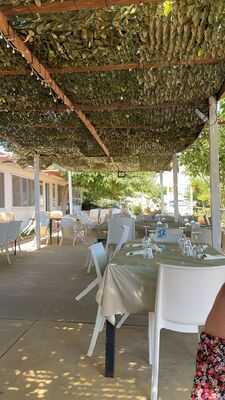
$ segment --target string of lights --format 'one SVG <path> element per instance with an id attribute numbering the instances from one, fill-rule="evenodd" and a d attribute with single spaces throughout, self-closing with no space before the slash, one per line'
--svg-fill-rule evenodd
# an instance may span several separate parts
<path id="1" fill-rule="evenodd" d="M 54 103 L 56 103 L 59 101 L 63 101 L 60 97 L 56 97 L 49 84 L 47 80 L 48 79 L 45 79 L 36 71 L 32 65 L 28 61 L 28 65 L 29 65 L 31 69 L 30 76 L 36 78 L 36 80 L 40 82 L 41 86 L 49 90 L 49 94 L 53 99 Z M 18 50 L 14 45 L 13 42 L 13 37 L 12 40 L 11 40 L 6 37 L 2 31 L 0 34 L 0 40 L 2 40 L 5 42 L 6 46 L 7 49 L 11 49 L 12 50 L 12 54 L 16 54 L 16 52 L 22 55 L 23 58 L 25 58 L 24 54 L 19 51 Z M 70 113 L 75 110 L 73 109 L 69 109 L 69 108 L 64 112 Z"/>

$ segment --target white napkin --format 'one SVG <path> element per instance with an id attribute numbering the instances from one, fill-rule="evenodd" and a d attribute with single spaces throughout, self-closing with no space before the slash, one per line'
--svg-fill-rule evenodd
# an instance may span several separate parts
<path id="1" fill-rule="evenodd" d="M 225 259 L 225 256 L 223 255 L 214 255 L 206 254 L 206 257 L 204 257 L 204 260 L 214 260 Z"/>
<path id="2" fill-rule="evenodd" d="M 143 250 L 139 250 L 131 251 L 126 253 L 126 256 L 129 256 L 142 255 L 144 254 L 144 250 L 142 249 Z"/>
<path id="3" fill-rule="evenodd" d="M 129 244 L 131 245 L 127 244 L 125 247 L 129 248 L 128 247 L 136 248 L 134 247 L 141 247 L 142 245 L 142 243 L 135 243 L 133 244 Z"/>

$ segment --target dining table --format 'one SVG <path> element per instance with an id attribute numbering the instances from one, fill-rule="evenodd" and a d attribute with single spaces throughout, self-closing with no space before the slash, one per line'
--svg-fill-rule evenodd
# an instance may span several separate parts
<path id="1" fill-rule="evenodd" d="M 106 319 L 105 377 L 114 377 L 115 365 L 115 323 L 111 321 L 117 321 L 119 315 L 148 312 L 154 312 L 155 308 L 155 298 L 158 272 L 160 264 L 168 264 L 182 266 L 199 267 L 225 265 L 225 255 L 218 252 L 208 245 L 205 251 L 205 255 L 203 259 L 184 255 L 181 248 L 178 244 L 163 243 L 157 244 L 152 244 L 154 256 L 153 258 L 145 258 L 145 252 L 141 239 L 136 241 L 128 242 L 110 262 L 106 267 L 103 278 L 96 296 L 96 300 L 101 309 L 102 313 Z"/>

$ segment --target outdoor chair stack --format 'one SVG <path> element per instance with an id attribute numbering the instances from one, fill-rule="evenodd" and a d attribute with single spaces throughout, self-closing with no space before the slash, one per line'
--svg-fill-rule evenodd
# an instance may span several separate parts
<path id="1" fill-rule="evenodd" d="M 65 239 L 73 241 L 71 242 L 74 247 L 76 243 L 83 242 L 85 239 L 85 229 L 83 225 L 75 218 L 73 216 L 67 215 L 62 218 L 61 223 L 61 230 L 62 234 L 60 242 L 60 247 Z"/>
<path id="2" fill-rule="evenodd" d="M 11 222 L 0 223 L 0 251 L 5 252 L 7 259 L 8 263 L 11 264 L 11 261 L 9 253 L 9 249 L 10 247 L 14 247 L 14 254 L 16 254 L 16 245 L 18 244 L 20 250 L 20 241 L 21 225 L 21 221 L 9 221 Z"/>
<path id="3" fill-rule="evenodd" d="M 40 236 L 46 240 L 46 245 L 48 244 L 49 238 L 49 227 L 50 221 L 49 216 L 47 212 L 40 212 Z"/>

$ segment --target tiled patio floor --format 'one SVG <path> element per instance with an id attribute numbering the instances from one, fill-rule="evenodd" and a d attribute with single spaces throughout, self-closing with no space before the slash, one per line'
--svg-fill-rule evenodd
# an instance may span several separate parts
<path id="1" fill-rule="evenodd" d="M 94 291 L 77 304 L 72 298 L 87 284 L 90 279 L 83 267 L 86 255 L 86 245 L 81 245 L 75 248 L 66 245 L 61 248 L 54 246 L 49 246 L 37 252 L 19 254 L 10 266 L 6 264 L 3 257 L 0 257 L 0 399 L 8 400 L 41 399 L 47 400 L 96 399 L 145 400 L 149 399 L 151 370 L 147 363 L 147 333 L 146 316 L 140 315 L 134 316 L 128 320 L 128 325 L 122 327 L 117 333 L 116 379 L 107 379 L 103 377 L 104 365 L 104 331 L 100 338 L 94 355 L 90 360 L 86 355 L 96 311 Z M 185 400 L 190 398 L 197 340 L 195 336 L 163 332 L 162 337 L 160 375 L 160 400 Z"/>

